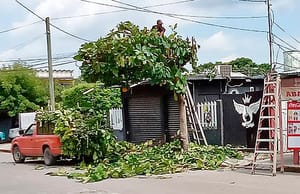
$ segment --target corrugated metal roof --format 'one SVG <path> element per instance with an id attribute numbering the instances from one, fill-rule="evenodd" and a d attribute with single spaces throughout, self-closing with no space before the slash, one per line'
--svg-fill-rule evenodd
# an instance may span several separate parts
<path id="1" fill-rule="evenodd" d="M 248 76 L 244 74 L 237 72 L 232 72 L 231 75 L 230 79 L 264 79 L 264 75 L 254 76 Z M 188 80 L 208 80 L 210 79 L 207 75 L 201 74 L 197 74 L 199 75 L 192 75 L 188 77 Z M 226 77 L 219 75 L 218 75 L 211 79 L 216 80 L 223 80 L 227 79 Z"/>
<path id="2" fill-rule="evenodd" d="M 281 71 L 280 76 L 284 78 L 285 77 L 290 77 L 295 76 L 296 77 L 300 77 L 300 70 L 291 70 L 293 71 L 288 71 L 282 72 Z"/>

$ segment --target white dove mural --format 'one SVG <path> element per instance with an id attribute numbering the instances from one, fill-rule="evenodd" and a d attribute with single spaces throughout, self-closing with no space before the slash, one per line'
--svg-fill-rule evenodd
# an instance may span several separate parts
<path id="1" fill-rule="evenodd" d="M 238 113 L 242 115 L 243 123 L 242 121 L 242 126 L 246 127 L 247 128 L 251 128 L 255 126 L 253 119 L 254 113 L 255 115 L 258 111 L 260 107 L 261 98 L 258 101 L 248 105 L 244 105 L 250 102 L 251 96 L 250 97 L 245 94 L 245 97 L 243 98 L 242 99 L 244 103 L 244 104 L 240 104 L 233 100 L 233 102 L 235 109 Z"/>

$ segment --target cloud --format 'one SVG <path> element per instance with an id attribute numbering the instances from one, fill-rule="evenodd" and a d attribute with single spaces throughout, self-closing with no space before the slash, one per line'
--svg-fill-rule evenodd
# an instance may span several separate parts
<path id="1" fill-rule="evenodd" d="M 279 10 L 283 9 L 287 10 L 288 9 L 296 9 L 296 0 L 273 0 L 271 4 L 272 8 L 276 9 L 274 10 Z"/>
<path id="2" fill-rule="evenodd" d="M 234 50 L 234 45 L 231 43 L 233 42 L 232 38 L 228 35 L 226 35 L 223 31 L 219 31 L 211 36 L 205 40 L 204 41 L 201 46 L 204 49 L 208 51 L 215 51 L 219 52 L 221 51 L 225 51 L 225 52 Z"/>
<path id="3" fill-rule="evenodd" d="M 200 45 L 199 56 L 201 62 L 209 62 L 229 60 L 237 57 L 248 56 L 257 61 L 262 62 L 266 61 L 268 54 L 266 38 L 266 34 L 251 33 L 220 28 L 205 25 L 159 14 L 131 11 L 125 11 L 85 17 L 80 17 L 56 20 L 54 18 L 69 16 L 75 16 L 120 10 L 121 9 L 83 2 L 79 0 L 28 0 L 20 0 L 27 6 L 42 17 L 50 17 L 51 22 L 62 29 L 80 37 L 91 40 L 95 40 L 101 36 L 104 36 L 120 22 L 129 20 L 141 27 L 145 26 L 149 28 L 154 25 L 157 19 L 162 19 L 167 30 L 166 34 L 170 33 L 168 25 L 178 24 L 178 33 L 184 37 L 189 36 L 195 36 Z M 148 8 L 157 12 L 161 12 L 181 14 L 209 16 L 233 16 L 266 15 L 266 5 L 263 3 L 252 3 L 233 0 L 196 0 L 189 2 Z M 23 42 L 27 42 L 37 36 L 41 35 L 45 35 L 45 23 L 41 22 L 6 34 L 0 34 L 0 60 L 8 58 L 30 58 L 38 56 L 46 57 L 46 37 L 44 36 L 41 40 L 32 42 L 22 47 L 13 48 Z M 0 14 L 0 18 L 6 18 L 0 25 L 0 29 L 6 29 L 34 22 L 39 19 L 27 11 L 15 2 L 11 1 L 0 1 L 0 5 L 3 11 Z M 69 36 L 51 27 L 52 49 L 53 56 L 60 53 L 65 53 L 76 52 L 79 48 L 83 41 L 77 39 Z M 266 23 L 265 19 L 253 20 L 229 20 L 194 18 L 188 18 L 198 21 L 245 28 L 266 29 Z M 289 9 L 294 9 L 299 0 L 272 0 L 272 2 L 276 18 L 284 18 L 277 15 L 277 12 L 282 13 Z M 146 0 L 142 1 L 132 0 L 123 0 L 127 3 L 142 7 L 160 4 L 164 4 L 177 2 L 179 0 L 169 0 L 165 1 L 157 0 Z M 92 0 L 98 2 L 123 6 L 108 0 Z"/>
<path id="4" fill-rule="evenodd" d="M 235 55 L 231 55 L 224 57 L 219 60 L 224 63 L 229 62 L 236 59 L 237 58 L 239 58 Z"/>

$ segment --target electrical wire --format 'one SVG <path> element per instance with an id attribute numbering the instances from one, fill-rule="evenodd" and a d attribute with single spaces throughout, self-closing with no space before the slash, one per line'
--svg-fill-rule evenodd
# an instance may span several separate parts
<path id="1" fill-rule="evenodd" d="M 37 21 L 32 23 L 26 24 L 12 28 L 0 31 L 0 34 L 9 32 L 20 29 L 33 25 L 39 23 L 43 22 L 41 21 Z"/>
<path id="2" fill-rule="evenodd" d="M 256 19 L 267 18 L 267 16 L 213 16 L 195 15 L 177 14 L 175 14 L 173 15 L 180 16 L 194 18 L 216 19 Z M 74 16 L 67 16 L 61 17 L 51 18 L 51 20 L 59 20 L 68 19 L 85 17 L 99 15 L 103 15 L 113 13 L 123 12 L 126 11 L 131 11 L 127 9 L 122 9 L 120 10 L 111 11 L 103 12 L 99 12 L 90 14 L 86 14 Z M 186 0 L 184 1 L 180 1 L 168 3 L 158 4 L 149 6 L 145 6 L 141 8 L 151 8 L 158 7 L 183 3 L 194 1 L 195 0 Z"/>
<path id="3" fill-rule="evenodd" d="M 127 6 L 134 7 L 132 8 L 131 8 L 115 5 L 97 2 L 92 1 L 88 0 L 81 0 L 81 1 L 89 3 L 96 4 L 104 6 L 112 7 L 130 10 L 148 13 L 151 13 L 160 15 L 164 15 L 169 17 L 178 19 L 191 22 L 200 24 L 210 26 L 216 27 L 229 29 L 236 30 L 252 32 L 261 33 L 267 33 L 267 31 L 254 29 L 245 28 L 241 28 L 237 27 L 229 26 L 218 24 L 204 22 L 186 18 L 182 17 L 172 13 L 167 13 L 155 11 L 140 7 L 125 3 L 119 1 L 111 0 L 113 1 Z"/>
<path id="4" fill-rule="evenodd" d="M 297 58 L 289 53 L 289 51 L 292 51 L 290 50 L 285 50 L 284 47 L 281 47 L 283 46 L 275 42 L 274 44 L 276 44 L 282 51 L 288 55 L 293 59 L 299 62 L 300 64 L 300 59 Z M 284 64 L 285 65 L 288 67 L 295 68 L 295 67 Z M 294 50 L 297 51 L 299 50 Z"/>
<path id="5" fill-rule="evenodd" d="M 75 64 L 77 62 L 74 60 L 70 61 L 68 61 L 55 64 L 51 65 L 54 67 L 62 66 L 65 65 L 73 63 Z M 22 71 L 24 70 L 12 69 L 8 69 L 12 67 L 12 65 L 11 65 L 7 67 L 3 67 L 1 68 L 0 66 L 0 73 L 4 68 L 5 72 L 21 71 Z M 32 68 L 31 66 L 27 66 L 25 67 L 33 70 L 37 70 L 45 68 L 49 68 L 47 67 L 49 66 L 37 67 Z"/>
<path id="6" fill-rule="evenodd" d="M 68 32 L 55 25 L 50 23 L 51 26 L 60 31 L 68 35 L 77 39 L 82 40 L 87 42 L 91 42 L 92 41 L 84 38 L 82 38 L 78 36 Z M 45 21 L 45 19 L 40 16 L 26 6 L 24 4 L 17 0 L 14 0 L 25 9 L 31 13 L 32 14 L 39 18 L 40 20 Z"/>
<path id="7" fill-rule="evenodd" d="M 36 58 L 26 58 L 24 59 L 20 58 L 14 59 L 0 60 L 0 62 L 19 62 L 17 61 L 27 62 L 42 61 L 47 60 L 47 57 L 38 57 Z M 53 55 L 56 56 L 51 59 L 55 60 L 58 59 L 62 59 L 69 58 L 75 55 L 76 53 L 77 52 L 74 52 L 70 53 L 61 53 Z"/>
<path id="8" fill-rule="evenodd" d="M 279 40 L 291 48 L 293 48 L 289 50 L 297 50 L 297 48 L 293 46 L 281 38 L 275 34 L 273 34 L 273 37 L 277 38 Z"/>
<path id="9" fill-rule="evenodd" d="M 136 9 L 141 9 L 146 11 L 147 12 L 155 13 L 158 14 L 162 14 L 170 17 L 179 19 L 193 22 L 201 24 L 208 25 L 216 27 L 220 27 L 230 29 L 245 31 L 260 32 L 265 32 L 267 31 L 263 31 L 248 29 L 235 27 L 222 25 L 209 23 L 205 22 L 198 21 L 184 18 L 180 17 L 177 17 L 176 14 L 172 14 L 166 13 L 158 12 L 143 8 L 130 4 L 121 2 L 122 1 L 115 0 L 111 0 L 111 1 L 124 5 L 132 7 Z"/>
<path id="10" fill-rule="evenodd" d="M 112 13 L 116 13 L 121 12 L 128 11 L 127 9 L 123 9 L 121 10 L 109 11 L 105 12 L 101 12 L 89 14 L 78 15 L 76 16 L 72 16 L 56 17 L 50 19 L 52 20 L 60 20 L 67 19 L 78 18 L 91 16 L 100 15 L 108 14 Z M 182 0 L 184 1 L 180 1 L 167 3 L 160 4 L 148 6 L 142 7 L 145 8 L 159 7 L 163 6 L 177 4 L 189 2 L 194 1 L 196 0 Z"/>
<path id="11" fill-rule="evenodd" d="M 50 24 L 51 26 L 60 31 L 70 36 L 86 42 L 90 42 L 92 41 L 84 38 L 82 38 L 80 37 L 64 30 L 57 26 L 51 23 Z"/>
<path id="12" fill-rule="evenodd" d="M 266 0 L 238 0 L 240 1 L 247 2 L 260 3 L 266 3 Z"/>
<path id="13" fill-rule="evenodd" d="M 77 61 L 73 60 L 71 61 L 64 62 L 60 63 L 51 65 L 54 67 L 66 65 L 71 63 L 75 63 Z M 42 66 L 44 67 L 32 68 L 35 69 L 48 68 L 48 66 Z"/>
<path id="14" fill-rule="evenodd" d="M 27 67 L 36 67 L 42 65 L 48 64 L 48 60 L 45 60 L 40 62 L 34 63 L 29 64 L 31 65 L 27 65 Z M 71 59 L 73 58 L 69 57 L 67 58 L 63 58 L 64 60 L 62 61 L 59 60 L 63 60 L 61 59 L 53 59 L 52 62 L 55 63 L 59 61 L 61 62 L 62 63 L 63 62 L 70 61 L 70 59 Z M 69 59 L 69 60 L 65 60 L 66 59 Z"/>
<path id="15" fill-rule="evenodd" d="M 300 44 L 300 41 L 295 38 L 295 37 L 290 34 L 277 23 L 275 22 L 273 22 L 275 26 L 276 26 L 282 31 L 289 35 L 289 37 L 293 39 L 295 41 Z"/>
<path id="16" fill-rule="evenodd" d="M 45 34 L 44 33 L 42 34 L 37 36 L 32 38 L 33 39 L 30 39 L 19 44 L 14 46 L 9 49 L 6 50 L 9 50 L 14 49 L 19 50 L 19 49 L 29 45 L 42 38 Z"/>

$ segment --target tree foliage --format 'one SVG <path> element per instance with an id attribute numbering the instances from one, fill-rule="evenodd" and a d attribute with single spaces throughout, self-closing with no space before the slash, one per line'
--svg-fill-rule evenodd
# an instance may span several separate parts
<path id="1" fill-rule="evenodd" d="M 121 106 L 120 91 L 116 89 L 111 89 L 101 88 L 95 84 L 82 83 L 64 91 L 62 97 L 62 109 L 52 112 L 43 112 L 38 115 L 38 120 L 42 125 L 54 126 L 54 133 L 61 137 L 63 151 L 66 156 L 80 158 L 87 158 L 91 161 L 98 162 L 112 153 L 112 146 L 116 141 L 116 140 L 110 128 L 109 119 L 109 110 L 112 108 L 117 108 Z"/>
<path id="2" fill-rule="evenodd" d="M 24 67 L 16 63 L 12 68 L 8 69 L 4 68 L 0 69 L 0 111 L 7 112 L 9 116 L 14 116 L 20 112 L 33 111 L 38 110 L 42 106 L 47 105 L 47 98 L 46 83 L 37 78 L 34 71 Z"/>
<path id="3" fill-rule="evenodd" d="M 106 113 L 108 112 L 110 108 L 116 108 L 121 107 L 121 98 L 119 89 L 114 89 L 102 88 L 98 84 L 94 83 L 81 83 L 71 88 L 65 89 L 62 93 L 62 102 L 63 108 L 79 108 L 82 112 L 86 112 L 90 110 L 91 109 L 99 111 L 102 111 Z"/>
<path id="4" fill-rule="evenodd" d="M 197 58 L 196 53 L 197 46 L 194 41 L 184 40 L 175 31 L 176 24 L 170 36 L 160 36 L 155 30 L 150 32 L 147 28 L 141 29 L 135 25 L 129 22 L 122 22 L 105 37 L 99 38 L 97 41 L 88 43 L 82 45 L 78 53 L 75 57 L 76 60 L 82 61 L 81 71 L 84 79 L 89 82 L 94 82 L 99 80 L 108 86 L 115 85 L 121 85 L 127 87 L 132 84 L 137 83 L 144 80 L 148 80 L 151 84 L 166 85 L 169 89 L 174 91 L 179 94 L 185 92 L 186 78 L 183 74 L 185 70 L 183 67 L 187 62 L 196 65 Z"/>
<path id="5" fill-rule="evenodd" d="M 270 65 L 265 63 L 261 64 L 257 64 L 251 60 L 252 59 L 241 57 L 243 58 L 238 58 L 228 63 L 230 65 L 232 65 L 233 69 L 233 71 L 240 72 L 246 75 L 251 76 L 259 75 L 263 75 L 271 71 L 271 67 Z"/>
<path id="6" fill-rule="evenodd" d="M 190 169 L 195 170 L 199 169 L 201 170 L 205 169 L 210 170 L 217 169 L 223 162 L 226 158 L 234 158 L 241 159 L 242 157 L 241 153 L 234 150 L 229 147 L 213 146 L 203 146 L 191 143 L 187 152 L 182 152 L 180 145 L 180 143 L 177 139 L 176 141 L 162 145 L 152 145 L 151 141 L 145 142 L 144 144 L 136 145 L 125 142 L 118 142 L 114 145 L 115 151 L 113 157 L 114 158 L 108 157 L 100 163 L 94 166 L 92 165 L 85 166 L 81 164 L 82 168 L 80 172 L 72 172 L 60 171 L 51 175 L 58 175 L 60 176 L 65 175 L 71 178 L 75 178 L 84 182 L 94 182 L 109 178 L 121 178 L 130 177 L 138 175 L 146 175 L 174 173 L 183 172 Z"/>
<path id="7" fill-rule="evenodd" d="M 246 75 L 250 76 L 263 75 L 269 72 L 271 68 L 270 65 L 265 63 L 261 64 L 257 64 L 251 60 L 252 59 L 241 57 L 243 58 L 238 58 L 227 63 L 218 62 L 214 63 L 211 63 L 211 62 L 203 64 L 199 66 L 194 69 L 194 72 L 199 73 L 203 73 L 207 75 L 208 77 L 213 78 L 216 74 L 215 69 L 216 65 L 232 65 L 232 70 L 235 72 L 240 72 Z"/>

